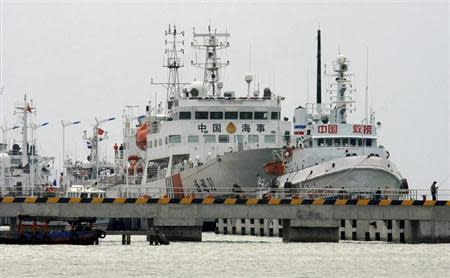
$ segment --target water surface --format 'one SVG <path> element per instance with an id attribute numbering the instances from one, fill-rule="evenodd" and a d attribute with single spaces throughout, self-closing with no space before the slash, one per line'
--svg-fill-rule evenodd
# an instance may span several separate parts
<path id="1" fill-rule="evenodd" d="M 128 246 L 121 245 L 121 236 L 109 236 L 101 242 L 99 246 L 26 246 L 0 245 L 0 277 L 151 277 L 264 277 L 268 276 L 285 277 L 429 277 L 450 277 L 450 244 L 418 245 L 370 242 L 310 243 L 282 243 L 281 239 L 247 236 L 229 236 L 204 233 L 202 243 L 175 242 L 167 246 L 149 246 L 143 236 L 132 236 L 132 244 Z"/>

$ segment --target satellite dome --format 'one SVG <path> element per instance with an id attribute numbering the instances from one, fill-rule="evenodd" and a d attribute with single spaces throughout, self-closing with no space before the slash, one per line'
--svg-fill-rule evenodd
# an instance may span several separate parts
<path id="1" fill-rule="evenodd" d="M 204 91 L 204 89 L 203 82 L 199 81 L 193 81 L 187 88 L 189 94 L 195 97 L 202 95 L 203 95 Z"/>
<path id="2" fill-rule="evenodd" d="M 336 59 L 336 61 L 338 64 L 342 64 L 346 62 L 346 57 L 344 55 L 340 54 L 339 54 Z"/>
<path id="3" fill-rule="evenodd" d="M 245 75 L 245 81 L 248 83 L 252 82 L 253 78 L 252 74 L 248 73 Z"/>

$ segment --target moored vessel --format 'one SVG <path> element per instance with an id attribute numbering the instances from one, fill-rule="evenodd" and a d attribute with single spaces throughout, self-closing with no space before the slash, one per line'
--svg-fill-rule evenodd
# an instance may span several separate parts
<path id="1" fill-rule="evenodd" d="M 320 29 L 318 35 L 318 69 L 317 102 L 295 108 L 293 137 L 295 141 L 294 145 L 286 150 L 282 159 L 277 162 L 285 167 L 275 174 L 282 175 L 276 180 L 280 187 L 291 188 L 328 188 L 407 189 L 408 185 L 395 164 L 390 158 L 390 154 L 378 141 L 377 131 L 382 124 L 375 121 L 374 113 L 368 113 L 367 103 L 365 118 L 360 122 L 352 123 L 348 121 L 348 113 L 354 111 L 355 105 L 351 95 L 355 90 L 351 81 L 353 75 L 348 73 L 349 61 L 346 57 L 339 53 L 333 64 L 333 72 L 326 74 L 328 80 L 327 91 L 330 95 L 331 103 L 322 103 L 321 98 L 320 40 Z"/>
<path id="2" fill-rule="evenodd" d="M 229 32 L 219 33 L 210 29 L 205 33 L 193 32 L 192 47 L 205 56 L 191 63 L 203 70 L 203 79 L 184 84 L 179 81 L 178 70 L 184 66 L 179 56 L 183 51 L 177 47 L 181 42 L 178 37 L 185 34 L 169 27 L 166 43 L 170 44 L 166 51 L 167 55 L 165 66 L 169 71 L 169 79 L 167 83 L 153 83 L 164 85 L 167 89 L 167 101 L 165 105 L 161 103 L 148 104 L 145 117 L 125 117 L 125 156 L 128 160 L 128 166 L 126 185 L 128 196 L 145 193 L 151 195 L 153 190 L 158 193 L 162 188 L 168 196 L 179 196 L 220 191 L 224 188 L 247 188 L 271 184 L 271 178 L 262 169 L 262 165 L 284 146 L 289 145 L 291 133 L 291 123 L 286 119 L 281 119 L 281 102 L 285 99 L 273 93 L 270 88 L 265 88 L 261 94 L 257 87 L 251 92 L 252 74 L 246 74 L 244 79 L 247 84 L 246 96 L 238 96 L 235 91 L 226 90 L 222 78 L 223 68 L 230 63 L 220 58 L 220 51 L 229 47 Z M 117 186 L 110 191 L 116 191 Z"/>

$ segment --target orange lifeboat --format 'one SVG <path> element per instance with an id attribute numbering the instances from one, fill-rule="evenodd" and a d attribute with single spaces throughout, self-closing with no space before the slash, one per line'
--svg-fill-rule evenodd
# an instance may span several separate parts
<path id="1" fill-rule="evenodd" d="M 136 143 L 137 147 L 141 149 L 141 150 L 145 150 L 147 146 L 147 136 L 149 129 L 148 124 L 146 123 L 144 123 L 137 129 L 136 134 Z"/>
<path id="2" fill-rule="evenodd" d="M 129 161 L 136 160 L 136 161 L 140 159 L 140 157 L 136 154 L 132 154 L 134 155 L 129 155 L 128 158 Z"/>
<path id="3" fill-rule="evenodd" d="M 267 174 L 275 176 L 280 176 L 284 174 L 285 168 L 283 161 L 272 161 L 268 162 L 263 165 L 263 169 Z"/>

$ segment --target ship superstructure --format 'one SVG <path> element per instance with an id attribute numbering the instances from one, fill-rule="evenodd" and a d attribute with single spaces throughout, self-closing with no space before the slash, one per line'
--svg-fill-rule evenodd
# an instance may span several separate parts
<path id="1" fill-rule="evenodd" d="M 250 94 L 250 84 L 253 80 L 251 73 L 245 75 L 248 91 L 242 96 L 238 96 L 235 91 L 225 90 L 222 75 L 223 68 L 230 63 L 220 57 L 221 50 L 230 46 L 228 32 L 219 33 L 210 29 L 204 33 L 193 32 L 194 39 L 191 46 L 202 54 L 203 58 L 198 57 L 190 63 L 203 69 L 203 78 L 187 85 L 179 82 L 178 69 L 183 65 L 177 55 L 183 50 L 177 49 L 177 33 L 176 28 L 165 33 L 171 38 L 165 40 L 171 42 L 171 50 L 166 50 L 169 73 L 169 82 L 163 84 L 167 87 L 168 100 L 166 107 L 159 103 L 149 104 L 145 118 L 126 117 L 125 125 L 126 153 L 129 160 L 127 183 L 151 189 L 164 189 L 170 195 L 184 195 L 195 192 L 205 192 L 219 190 L 224 187 L 232 188 L 256 187 L 258 180 L 263 184 L 270 183 L 270 179 L 262 169 L 263 163 L 273 157 L 273 151 L 278 151 L 290 142 L 291 123 L 281 118 L 281 103 L 284 98 L 273 94 L 269 88 L 265 88 L 262 94 L 257 90 Z M 141 120 L 136 125 L 132 119 Z"/>
<path id="2" fill-rule="evenodd" d="M 37 146 L 36 131 L 39 128 L 47 125 L 47 122 L 39 124 L 36 123 L 34 117 L 36 110 L 32 101 L 28 100 L 25 94 L 23 101 L 16 103 L 14 114 L 18 117 L 19 123 L 13 126 L 2 126 L 3 142 L 1 145 L 0 162 L 1 173 L 0 182 L 0 190 L 11 195 L 31 195 L 35 192 L 40 192 L 50 185 L 53 167 L 54 157 L 43 156 L 39 155 Z M 16 139 L 17 136 L 11 136 L 11 132 L 20 130 L 21 139 Z"/>
<path id="3" fill-rule="evenodd" d="M 383 146 L 378 144 L 377 130 L 380 124 L 375 122 L 374 114 L 367 115 L 361 122 L 352 123 L 348 122 L 348 113 L 354 111 L 355 105 L 351 95 L 355 90 L 351 81 L 353 75 L 348 72 L 350 61 L 343 55 L 339 53 L 333 64 L 333 72 L 325 74 L 328 81 L 326 92 L 330 95 L 330 103 L 321 103 L 320 74 L 320 68 L 318 71 L 318 81 L 317 102 L 295 109 L 294 122 L 294 135 L 295 145 L 285 152 L 285 163 L 284 175 L 279 178 L 278 182 L 280 186 L 301 188 L 324 188 L 328 187 L 339 188 L 343 187 L 348 188 L 354 187 L 363 188 L 396 188 L 407 186 L 395 164 L 389 158 L 390 154 Z M 320 66 L 320 30 L 318 36 L 318 69 Z"/>

